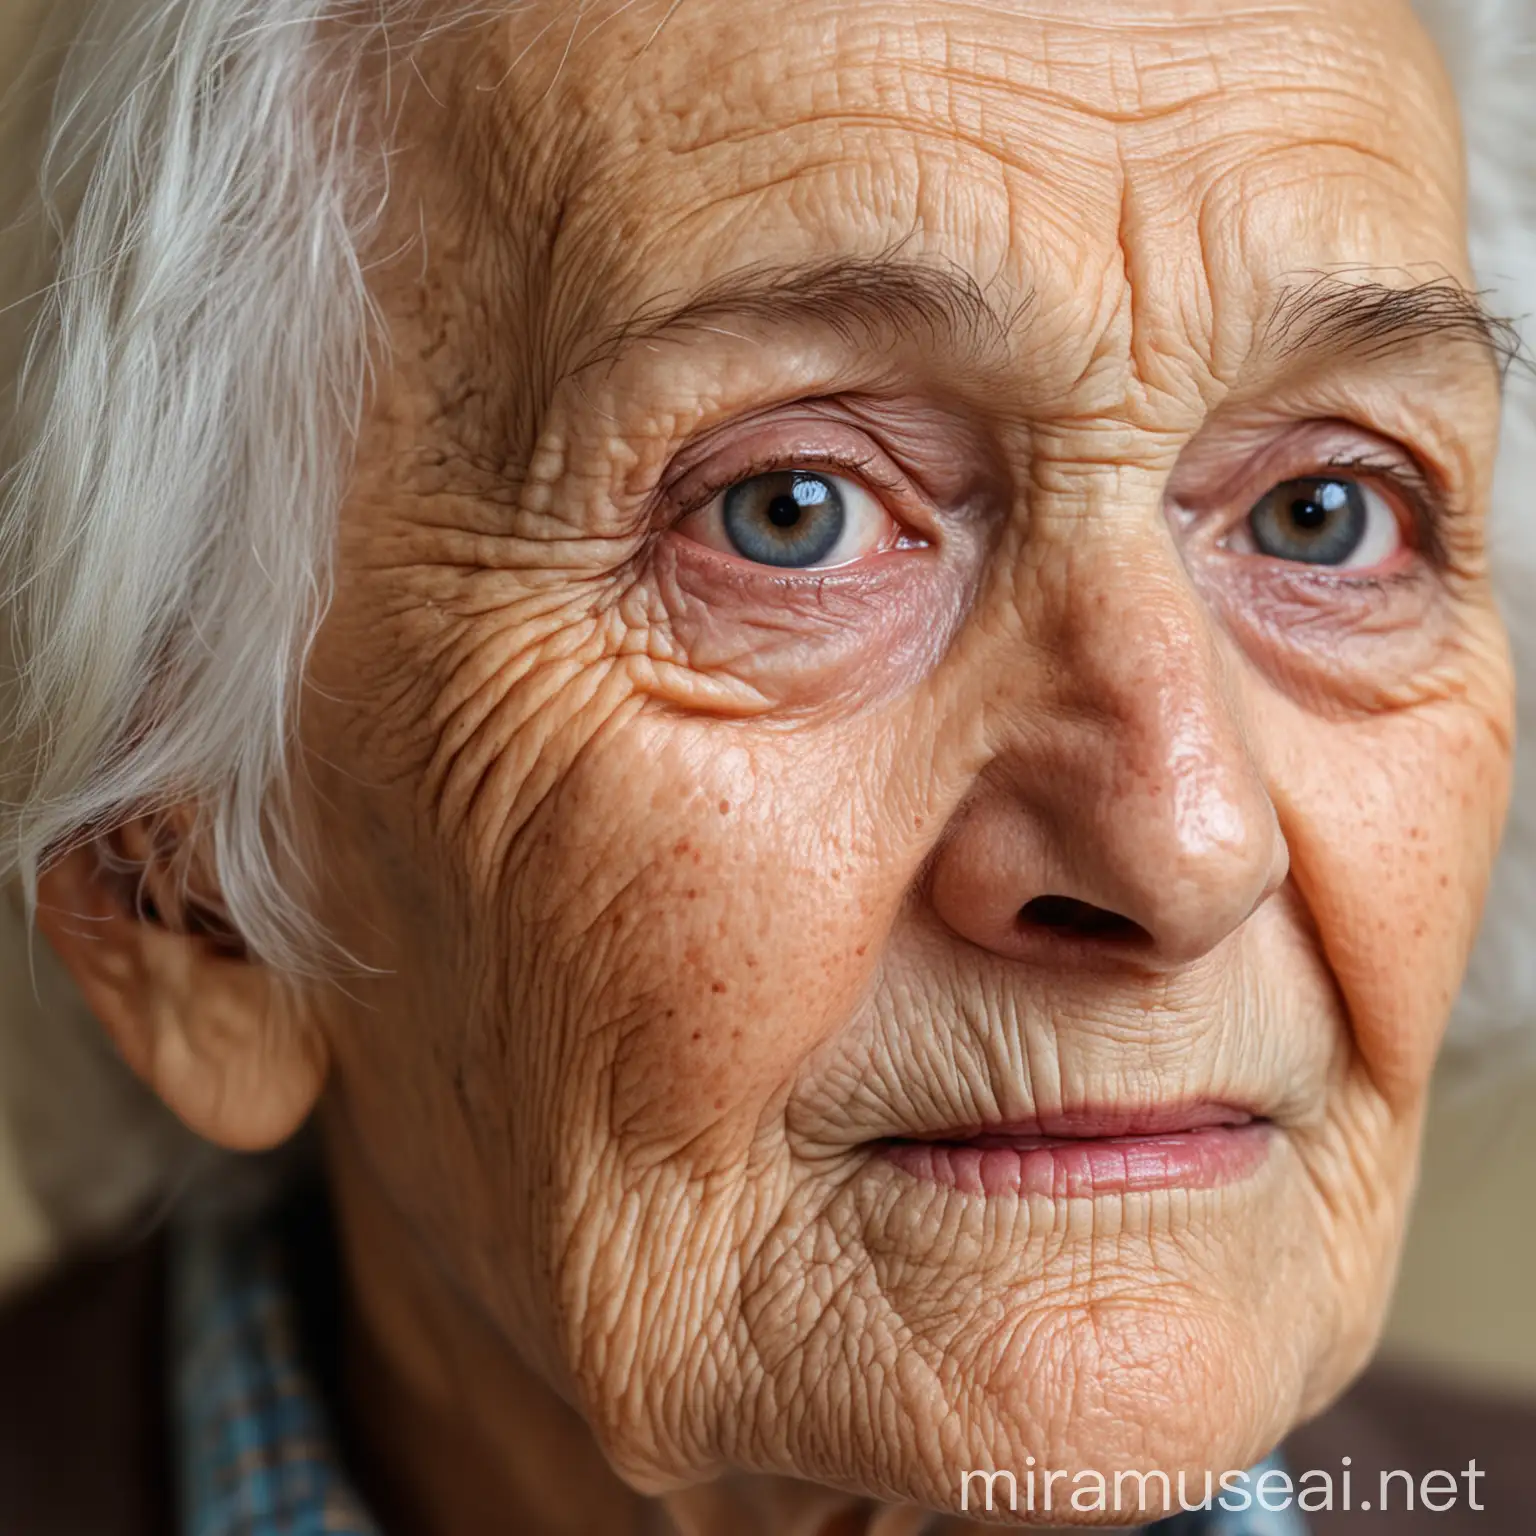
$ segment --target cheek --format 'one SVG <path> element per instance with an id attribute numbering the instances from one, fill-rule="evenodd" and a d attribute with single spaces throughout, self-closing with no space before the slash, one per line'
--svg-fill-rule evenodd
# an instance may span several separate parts
<path id="1" fill-rule="evenodd" d="M 807 1056 L 858 1008 L 902 885 L 889 877 L 891 854 L 877 830 L 883 821 L 865 744 L 813 742 L 787 732 L 742 734 L 720 724 L 643 713 L 603 741 L 589 742 L 524 834 L 531 852 L 515 869 L 511 910 L 527 909 L 521 893 L 535 894 L 543 910 L 535 928 L 512 939 L 515 990 L 538 1007 L 553 1001 L 559 1016 L 528 1021 L 530 1028 L 570 1032 L 581 1101 L 570 1106 L 599 1137 L 615 1129 L 628 1148 L 716 1163 L 744 1155 L 760 1127 L 771 1122 Z"/>
<path id="2" fill-rule="evenodd" d="M 1293 876 L 1318 927 L 1318 942 L 1340 988 L 1355 1047 L 1374 1084 L 1396 1111 L 1411 1110 L 1422 1097 L 1469 956 L 1505 811 L 1511 771 L 1507 737 L 1494 711 L 1480 713 L 1460 702 L 1433 705 L 1362 723 L 1327 724 L 1314 720 L 1290 734 L 1281 815 L 1291 852 Z"/>

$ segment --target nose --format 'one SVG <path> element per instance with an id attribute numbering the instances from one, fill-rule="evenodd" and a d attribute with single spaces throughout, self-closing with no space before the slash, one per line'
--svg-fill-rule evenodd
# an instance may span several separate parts
<path id="1" fill-rule="evenodd" d="M 977 664 L 989 681 L 979 706 L 986 714 L 984 761 L 931 866 L 930 896 L 939 917 L 958 935 L 1007 958 L 1038 959 L 1047 954 L 1118 955 L 1161 968 L 1186 964 L 1210 952 L 1237 929 L 1285 881 L 1290 861 L 1279 820 L 1242 728 L 1232 664 L 1224 658 L 1205 607 L 1178 570 L 1132 573 L 1117 561 L 1107 589 L 1083 590 L 1083 567 L 1076 567 L 1077 592 L 1043 639 L 1046 663 L 992 653 Z"/>

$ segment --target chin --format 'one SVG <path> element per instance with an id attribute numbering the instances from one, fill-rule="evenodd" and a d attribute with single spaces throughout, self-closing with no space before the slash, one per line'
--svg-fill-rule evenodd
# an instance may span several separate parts
<path id="1" fill-rule="evenodd" d="M 874 1153 L 823 1218 L 844 1237 L 835 1269 L 816 1270 L 797 1255 L 832 1248 L 805 1240 L 762 1261 L 767 1299 L 748 1306 L 741 1327 L 756 1350 L 726 1395 L 720 1463 L 829 1485 L 881 1500 L 956 1511 L 968 1472 L 1040 1470 L 1165 1473 L 1173 1484 L 1251 1467 L 1345 1386 L 1368 1354 L 1381 1315 L 1378 1295 L 1338 1298 L 1318 1242 L 1298 1241 L 1311 1187 L 1286 1133 L 1270 1128 L 1261 1158 L 1234 1163 L 1223 1180 L 1085 1197 L 990 1192 L 914 1175 L 897 1160 Z M 1114 1524 L 1094 1511 L 1058 1509 L 1047 1524 Z M 677 1463 L 659 1479 L 679 1486 L 702 1469 Z M 800 1330 L 772 1348 L 772 1330 L 787 1323 Z M 655 1463 L 633 1474 L 659 1487 Z"/>

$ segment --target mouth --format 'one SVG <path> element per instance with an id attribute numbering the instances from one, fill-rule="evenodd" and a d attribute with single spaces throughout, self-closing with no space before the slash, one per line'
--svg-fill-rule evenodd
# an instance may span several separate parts
<path id="1" fill-rule="evenodd" d="M 1133 1112 L 1106 1108 L 1060 1112 L 1028 1120 L 952 1129 L 878 1142 L 879 1155 L 909 1176 L 967 1194 L 1033 1196 L 1061 1199 L 1175 1188 L 1202 1189 L 1233 1183 L 1252 1174 L 1265 1160 L 1275 1133 L 1273 1122 L 1233 1106 L 1196 1102 Z"/>

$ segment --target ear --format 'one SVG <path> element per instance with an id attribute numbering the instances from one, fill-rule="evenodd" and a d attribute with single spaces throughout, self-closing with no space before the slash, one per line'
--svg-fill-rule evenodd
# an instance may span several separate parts
<path id="1" fill-rule="evenodd" d="M 191 862 L 178 854 L 174 819 L 139 820 L 62 856 L 40 877 L 37 922 L 127 1063 L 183 1122 L 202 1137 L 233 1150 L 254 1151 L 275 1147 L 298 1129 L 318 1101 L 328 1071 L 319 1024 L 306 1017 L 299 986 L 248 954 L 216 901 L 194 897 L 184 872 Z"/>

